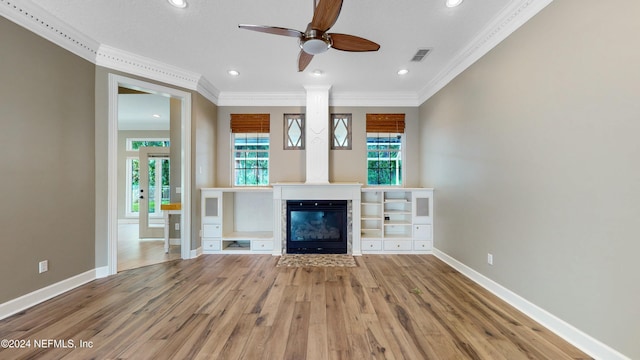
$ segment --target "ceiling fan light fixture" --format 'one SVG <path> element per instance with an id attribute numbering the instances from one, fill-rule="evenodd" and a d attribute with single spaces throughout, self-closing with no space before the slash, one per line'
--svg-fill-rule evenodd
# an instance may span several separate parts
<path id="1" fill-rule="evenodd" d="M 456 7 L 460 5 L 463 1 L 464 0 L 446 0 L 445 3 L 446 6 L 450 8 Z"/>
<path id="2" fill-rule="evenodd" d="M 307 53 L 311 55 L 317 55 L 325 52 L 330 48 L 330 43 L 322 39 L 310 39 L 301 43 L 301 48 Z"/>
<path id="3" fill-rule="evenodd" d="M 187 4 L 186 0 L 168 0 L 169 3 L 173 6 L 179 8 L 186 8 Z"/>
<path id="4" fill-rule="evenodd" d="M 230 75 L 236 77 L 234 76 L 239 76 L 239 71 L 235 70 L 231 69 L 233 70 L 229 70 L 226 72 Z"/>
<path id="5" fill-rule="evenodd" d="M 409 70 L 407 69 L 401 69 L 397 71 L 397 74 L 401 76 L 404 75 L 405 75 L 409 73 Z"/>
<path id="6" fill-rule="evenodd" d="M 322 70 L 318 69 L 314 70 L 313 70 L 311 74 L 312 75 L 315 77 L 320 77 L 325 73 Z"/>

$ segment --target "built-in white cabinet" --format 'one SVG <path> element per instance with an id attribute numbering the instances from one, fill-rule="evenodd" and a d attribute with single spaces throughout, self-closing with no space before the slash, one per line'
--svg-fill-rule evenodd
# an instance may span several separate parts
<path id="1" fill-rule="evenodd" d="M 274 250 L 273 226 L 273 193 L 271 188 L 212 188 L 201 190 L 202 214 L 202 249 L 204 254 L 221 253 L 270 253 Z"/>
<path id="2" fill-rule="evenodd" d="M 352 252 L 356 254 L 429 253 L 433 250 L 433 190 L 426 188 L 362 188 L 358 187 L 353 195 L 351 189 L 348 196 L 338 190 L 330 189 L 337 198 L 347 198 L 353 200 L 353 230 L 359 234 L 353 236 Z M 282 250 L 282 231 L 280 227 L 283 221 L 282 206 L 284 197 L 282 187 L 278 192 L 271 188 L 206 188 L 201 190 L 201 227 L 202 249 L 204 254 L 234 253 L 238 254 L 265 253 L 279 254 Z M 318 195 L 304 193 L 300 198 L 306 199 Z M 322 198 L 331 198 L 325 192 Z M 274 231 L 279 235 L 274 238 Z"/>
<path id="3" fill-rule="evenodd" d="M 410 253 L 431 252 L 433 247 L 433 190 L 420 188 L 363 188 L 361 196 L 361 244 L 362 252 L 367 254 L 384 253 Z"/>

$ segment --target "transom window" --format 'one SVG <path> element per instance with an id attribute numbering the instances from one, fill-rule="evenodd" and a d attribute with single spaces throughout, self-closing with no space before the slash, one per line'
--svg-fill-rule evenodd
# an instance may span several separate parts
<path id="1" fill-rule="evenodd" d="M 367 177 L 368 185 L 402 185 L 402 133 L 367 133 Z"/>
<path id="2" fill-rule="evenodd" d="M 234 171 L 234 186 L 269 186 L 269 133 L 234 133 L 233 135 Z"/>
<path id="3" fill-rule="evenodd" d="M 144 138 L 140 139 L 134 138 L 127 138 L 126 141 L 127 151 L 138 151 L 140 147 L 170 147 L 170 141 L 167 139 L 159 138 L 155 139 L 149 138 Z"/>

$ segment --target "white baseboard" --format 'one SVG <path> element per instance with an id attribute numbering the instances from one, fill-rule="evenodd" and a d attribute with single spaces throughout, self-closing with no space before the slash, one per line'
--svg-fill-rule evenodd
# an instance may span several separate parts
<path id="1" fill-rule="evenodd" d="M 190 257 L 191 259 L 199 257 L 203 252 L 202 247 L 198 247 L 197 249 L 194 249 L 190 251 Z"/>
<path id="2" fill-rule="evenodd" d="M 619 360 L 631 360 L 629 358 L 557 317 L 490 279 L 445 253 L 437 249 L 433 250 L 434 255 L 470 279 L 494 294 L 565 340 L 596 359 Z"/>
<path id="3" fill-rule="evenodd" d="M 99 267 L 95 269 L 95 278 L 97 279 L 104 278 L 111 275 L 109 271 L 109 266 L 102 266 L 104 267 Z"/>
<path id="4" fill-rule="evenodd" d="M 85 272 L 38 290 L 32 292 L 12 300 L 6 302 L 0 305 L 0 319 L 3 319 L 54 297 L 96 279 L 97 269 L 93 269 Z"/>

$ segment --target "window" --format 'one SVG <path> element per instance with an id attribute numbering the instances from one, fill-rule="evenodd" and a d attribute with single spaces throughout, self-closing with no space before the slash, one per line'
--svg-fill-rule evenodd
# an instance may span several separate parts
<path id="1" fill-rule="evenodd" d="M 233 133 L 234 173 L 234 186 L 269 186 L 269 133 Z"/>
<path id="2" fill-rule="evenodd" d="M 270 114 L 231 114 L 230 126 L 232 135 L 233 157 L 232 165 L 233 181 L 234 186 L 269 186 L 269 146 Z"/>
<path id="3" fill-rule="evenodd" d="M 351 114 L 331 114 L 331 150 L 351 150 Z"/>
<path id="4" fill-rule="evenodd" d="M 284 114 L 284 138 L 285 142 L 284 147 L 285 150 L 303 150 L 305 145 L 304 122 L 305 119 L 303 114 Z"/>
<path id="5" fill-rule="evenodd" d="M 403 159 L 402 152 L 405 122 L 405 114 L 366 114 L 366 120 L 367 142 L 367 181 L 368 185 L 390 185 L 400 186 L 403 182 Z"/>
<path id="6" fill-rule="evenodd" d="M 145 147 L 143 146 L 150 147 L 152 146 L 157 147 L 169 147 L 170 143 L 168 139 L 160 138 L 155 139 L 149 138 L 127 138 L 126 141 L 127 147 L 127 151 L 138 151 L 140 147 Z"/>
<path id="7" fill-rule="evenodd" d="M 402 185 L 402 133 L 367 133 L 367 181 L 369 185 Z"/>

